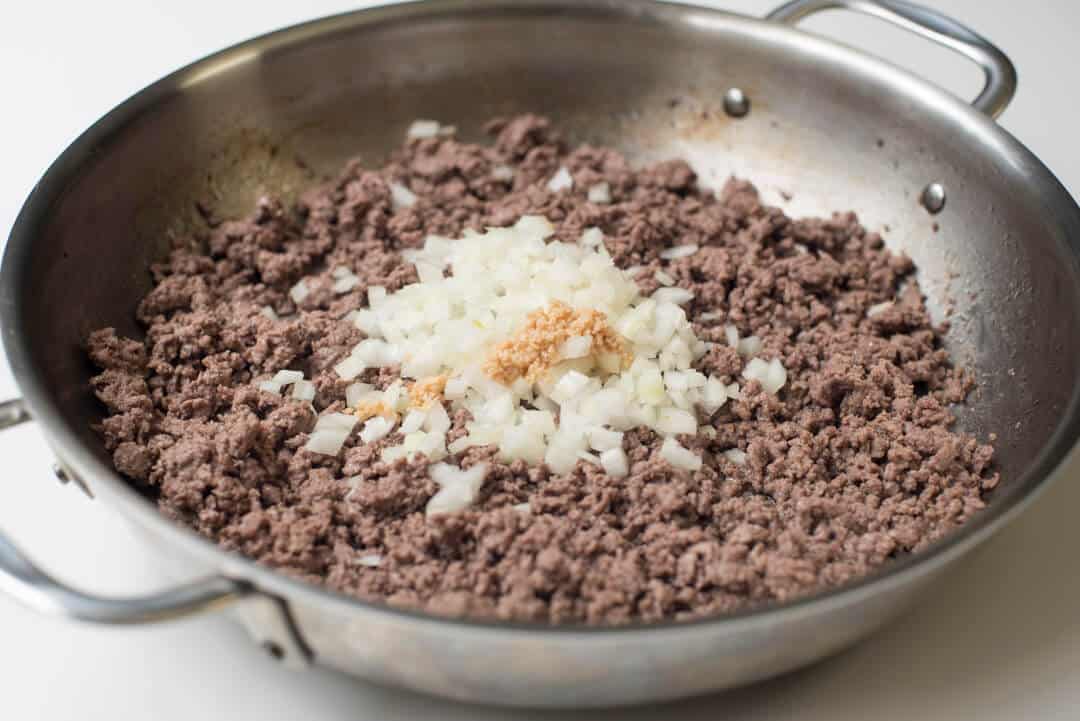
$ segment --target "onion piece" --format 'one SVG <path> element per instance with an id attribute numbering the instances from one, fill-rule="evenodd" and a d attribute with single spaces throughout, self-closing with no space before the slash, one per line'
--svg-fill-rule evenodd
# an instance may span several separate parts
<path id="1" fill-rule="evenodd" d="M 659 303 L 671 303 L 677 305 L 681 305 L 690 302 L 695 297 L 692 292 L 682 288 L 676 287 L 661 287 L 654 292 L 651 297 Z"/>
<path id="2" fill-rule="evenodd" d="M 694 434 L 697 430 L 697 421 L 692 413 L 678 408 L 661 408 L 658 413 L 658 418 L 656 424 L 656 430 L 662 434 L 668 435 L 687 434 Z"/>
<path id="3" fill-rule="evenodd" d="M 573 179 L 566 166 L 561 166 L 556 173 L 552 176 L 547 185 L 547 189 L 552 192 L 557 192 L 566 189 L 571 189 L 573 186 Z"/>
<path id="4" fill-rule="evenodd" d="M 688 471 L 695 471 L 701 468 L 702 464 L 702 459 L 694 453 L 680 444 L 673 438 L 668 437 L 663 443 L 660 450 L 660 457 L 675 468 Z"/>
<path id="5" fill-rule="evenodd" d="M 381 439 L 388 436 L 394 424 L 391 420 L 380 416 L 376 416 L 369 419 L 364 425 L 359 435 L 361 440 L 365 443 L 370 443 Z"/>
<path id="6" fill-rule="evenodd" d="M 723 457 L 729 461 L 737 465 L 745 465 L 747 460 L 747 454 L 739 449 L 735 448 L 733 449 L 725 450 L 722 454 Z"/>
<path id="7" fill-rule="evenodd" d="M 310 290 L 306 282 L 306 279 L 301 279 L 289 290 L 289 295 L 293 302 L 299 305 L 305 300 L 310 293 Z"/>
<path id="8" fill-rule="evenodd" d="M 464 470 L 445 463 L 436 463 L 429 468 L 430 477 L 440 486 L 439 491 L 430 499 L 426 507 L 426 516 L 458 511 L 467 507 L 474 502 L 488 471 L 488 463 L 480 463 Z"/>
<path id="9" fill-rule="evenodd" d="M 886 311 L 894 305 L 894 301 L 887 301 L 870 306 L 866 313 L 867 318 L 872 318 Z"/>
<path id="10" fill-rule="evenodd" d="M 293 383 L 291 395 L 294 399 L 298 399 L 304 401 L 313 401 L 316 395 L 316 389 L 313 382 L 305 380 L 300 380 Z"/>
<path id="11" fill-rule="evenodd" d="M 344 380 L 351 380 L 362 374 L 368 367 L 364 361 L 354 355 L 350 355 L 338 363 L 333 366 L 333 369 L 338 376 Z"/>
<path id="12" fill-rule="evenodd" d="M 407 133 L 407 138 L 429 138 L 439 135 L 441 127 L 438 121 L 418 119 L 413 122 L 408 128 Z"/>
<path id="13" fill-rule="evenodd" d="M 257 387 L 263 391 L 280 395 L 282 389 L 280 384 L 272 380 L 266 380 L 259 383 Z"/>
<path id="14" fill-rule="evenodd" d="M 346 387 L 345 391 L 346 399 L 346 405 L 351 408 L 355 408 L 365 396 L 370 394 L 375 389 L 371 384 L 363 383 L 355 383 Z"/>
<path id="15" fill-rule="evenodd" d="M 621 447 L 604 450 L 600 455 L 600 463 L 606 473 L 615 478 L 625 477 L 628 473 L 629 467 L 627 456 Z"/>
<path id="16" fill-rule="evenodd" d="M 566 359 L 573 359 L 586 357 L 590 354 L 593 341 L 592 336 L 575 336 L 568 339 L 561 345 L 559 353 L 561 358 Z"/>
<path id="17" fill-rule="evenodd" d="M 699 250 L 699 246 L 695 244 L 685 244 L 671 247 L 664 250 L 659 253 L 660 258 L 666 260 L 673 260 L 687 257 L 694 254 Z"/>
<path id="18" fill-rule="evenodd" d="M 612 202 L 612 197 L 610 191 L 610 185 L 606 182 L 601 182 L 591 186 L 588 190 L 587 197 L 588 202 L 596 204 L 607 204 Z"/>
<path id="19" fill-rule="evenodd" d="M 357 557 L 356 561 L 357 565 L 374 568 L 380 566 L 383 560 L 381 555 L 377 554 L 364 554 Z"/>
<path id="20" fill-rule="evenodd" d="M 391 194 L 391 202 L 395 208 L 410 208 L 416 204 L 418 197 L 407 187 L 401 183 L 391 182 L 389 186 Z"/>

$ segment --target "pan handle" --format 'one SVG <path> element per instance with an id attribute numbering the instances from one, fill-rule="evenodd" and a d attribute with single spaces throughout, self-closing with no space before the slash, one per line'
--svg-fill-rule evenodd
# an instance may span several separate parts
<path id="1" fill-rule="evenodd" d="M 239 600 L 249 591 L 238 582 L 222 577 L 211 577 L 154 594 L 136 598 L 115 599 L 89 595 L 64 584 L 42 571 L 5 536 L 0 532 L 0 593 L 4 593 L 36 611 L 79 621 L 116 625 L 131 625 L 170 620 L 217 608 Z"/>
<path id="2" fill-rule="evenodd" d="M 979 64 L 985 75 L 984 89 L 972 103 L 973 107 L 995 119 L 1004 111 L 1015 93 L 1017 85 L 1017 74 L 1013 63 L 1000 49 L 978 34 L 956 21 L 931 9 L 903 0 L 793 0 L 771 12 L 765 19 L 792 25 L 811 15 L 830 9 L 844 9 L 873 16 L 952 49 Z"/>
<path id="3" fill-rule="evenodd" d="M 250 590 L 240 583 L 218 575 L 143 597 L 122 599 L 106 598 L 87 594 L 56 580 L 37 566 L 0 531 L 0 592 L 37 611 L 81 621 L 115 625 L 138 624 L 175 619 L 226 605 L 244 598 Z M 28 421 L 30 416 L 20 399 L 0 402 L 0 430 Z"/>

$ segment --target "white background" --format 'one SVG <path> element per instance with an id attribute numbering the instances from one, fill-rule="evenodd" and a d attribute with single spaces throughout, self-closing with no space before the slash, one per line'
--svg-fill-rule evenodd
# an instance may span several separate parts
<path id="1" fill-rule="evenodd" d="M 765 719 L 906 721 L 910 719 L 1076 719 L 1080 714 L 1080 522 L 1080 465 L 1049 491 L 1018 521 L 980 550 L 911 614 L 857 649 L 803 672 L 732 693 L 657 708 L 572 715 L 592 718 Z M 278 667 L 223 618 L 206 618 L 144 629 L 93 628 L 42 618 L 0 597 L 0 719 L 231 719 L 547 719 L 570 715 L 510 712 L 461 706 L 376 687 L 322 671 L 295 674 Z M 0 122 L 0 234 L 4 237 L 31 185 L 66 144 L 113 105 L 170 70 L 235 41 L 294 22 L 367 4 L 345 0 L 235 2 L 138 0 L 11 2 L 0 3 L 0 83 L 6 100 Z M 134 593 L 153 585 L 155 562 L 108 509 L 53 481 L 50 455 L 33 425 L 24 425 L 1 436 L 0 527 L 61 576 L 96 591 Z M 1080 4 L 1067 0 L 1015 3 L 1010 0 L 925 0 L 971 25 L 1009 52 L 1020 71 L 1020 92 L 1000 122 L 1049 164 L 1073 193 L 1080 189 L 1080 150 L 1075 133 L 1078 104 L 1074 73 L 1080 62 Z M 977 89 L 979 73 L 962 60 L 872 21 L 829 13 L 807 26 L 872 49 L 970 98 Z M 774 3 L 760 0 L 728 0 L 725 8 L 761 15 Z M 0 361 L 0 398 L 18 393 L 5 364 Z"/>

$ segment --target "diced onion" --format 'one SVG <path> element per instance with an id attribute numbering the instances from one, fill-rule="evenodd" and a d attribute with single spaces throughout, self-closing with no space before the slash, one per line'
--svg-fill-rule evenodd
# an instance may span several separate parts
<path id="1" fill-rule="evenodd" d="M 787 382 L 787 373 L 778 358 L 767 362 L 759 358 L 752 358 L 743 369 L 742 375 L 749 380 L 757 380 L 767 393 L 776 394 Z"/>
<path id="2" fill-rule="evenodd" d="M 258 388 L 263 391 L 280 395 L 282 390 L 281 385 L 272 380 L 266 380 L 258 383 Z"/>
<path id="3" fill-rule="evenodd" d="M 868 318 L 872 318 L 884 312 L 894 305 L 894 301 L 887 301 L 873 305 L 868 309 L 866 314 Z"/>
<path id="4" fill-rule="evenodd" d="M 306 283 L 306 279 L 301 279 L 290 289 L 289 294 L 290 298 L 297 304 L 302 303 L 310 293 L 310 290 Z"/>
<path id="5" fill-rule="evenodd" d="M 437 121 L 420 119 L 413 122 L 409 127 L 407 131 L 407 137 L 412 138 L 429 138 L 439 135 L 441 125 Z"/>
<path id="6" fill-rule="evenodd" d="M 655 429 L 660 433 L 669 435 L 684 434 L 695 434 L 697 429 L 697 421 L 692 413 L 678 408 L 660 408 Z"/>
<path id="7" fill-rule="evenodd" d="M 365 443 L 370 443 L 381 439 L 387 436 L 393 428 L 393 421 L 381 416 L 375 416 L 366 421 L 359 435 L 361 440 Z"/>
<path id="8" fill-rule="evenodd" d="M 660 457 L 675 468 L 690 471 L 695 471 L 701 468 L 702 464 L 701 458 L 691 451 L 682 446 L 673 438 L 668 437 L 663 443 L 660 450 Z"/>
<path id="9" fill-rule="evenodd" d="M 623 439 L 623 433 L 600 427 L 592 429 L 588 432 L 589 442 L 591 447 L 596 450 L 602 452 L 616 448 L 621 448 Z"/>
<path id="10" fill-rule="evenodd" d="M 761 350 L 763 346 L 762 340 L 756 336 L 752 335 L 739 340 L 736 347 L 737 351 L 741 356 L 750 358 L 756 356 Z"/>
<path id="11" fill-rule="evenodd" d="M 556 173 L 552 176 L 547 185 L 548 190 L 552 192 L 557 192 L 566 189 L 571 189 L 573 186 L 573 179 L 567 168 L 561 166 Z"/>
<path id="12" fill-rule="evenodd" d="M 393 182 L 389 184 L 391 195 L 391 201 L 395 208 L 410 208 L 417 202 L 418 198 L 409 188 L 400 183 Z"/>
<path id="13" fill-rule="evenodd" d="M 275 374 L 272 380 L 281 386 L 285 386 L 303 380 L 304 374 L 299 371 L 281 370 Z"/>
<path id="14" fill-rule="evenodd" d="M 333 292 L 340 294 L 349 292 L 359 285 L 359 279 L 355 276 L 350 274 L 350 275 L 342 277 L 334 281 L 332 288 Z"/>
<path id="15" fill-rule="evenodd" d="M 368 567 L 379 567 L 383 560 L 381 555 L 377 554 L 365 554 L 360 556 L 356 559 L 356 563 L 361 566 Z"/>
<path id="16" fill-rule="evenodd" d="M 368 366 L 364 361 L 354 355 L 350 355 L 332 367 L 337 375 L 344 380 L 351 380 L 364 372 Z"/>
<path id="17" fill-rule="evenodd" d="M 669 303 L 681 305 L 693 300 L 694 294 L 686 289 L 675 287 L 661 287 L 654 292 L 651 297 L 659 303 Z"/>
<path id="18" fill-rule="evenodd" d="M 591 186 L 588 190 L 587 198 L 590 203 L 599 204 L 609 204 L 612 200 L 609 183 L 605 182 L 601 182 Z"/>
<path id="19" fill-rule="evenodd" d="M 600 463 L 606 473 L 615 478 L 625 477 L 628 474 L 629 468 L 627 456 L 621 447 L 616 447 L 603 451 L 600 455 Z"/>
<path id="20" fill-rule="evenodd" d="M 293 385 L 291 394 L 293 398 L 305 401 L 311 401 L 315 398 L 316 390 L 314 383 L 306 380 L 298 380 Z"/>
<path id="21" fill-rule="evenodd" d="M 429 501 L 425 510 L 428 516 L 459 511 L 471 505 L 474 501 L 487 474 L 488 464 L 481 463 L 464 470 L 445 463 L 436 463 L 429 470 L 430 477 L 440 486 L 439 490 Z"/>
<path id="22" fill-rule="evenodd" d="M 692 255 L 698 251 L 699 246 L 695 244 L 685 244 L 671 247 L 664 250 L 659 253 L 660 258 L 666 260 L 671 260 L 683 258 Z"/>
<path id="23" fill-rule="evenodd" d="M 560 357 L 564 359 L 572 359 L 585 357 L 590 354 L 592 345 L 592 336 L 575 336 L 566 340 L 560 348 Z"/>
<path id="24" fill-rule="evenodd" d="M 602 232 L 599 228 L 591 227 L 583 232 L 579 242 L 583 245 L 589 247 L 597 247 L 603 245 L 603 241 L 604 237 Z"/>
<path id="25" fill-rule="evenodd" d="M 347 386 L 345 390 L 346 398 L 346 405 L 351 408 L 355 408 L 366 395 L 370 394 L 373 390 L 373 386 L 366 383 L 356 383 Z"/>
<path id="26" fill-rule="evenodd" d="M 414 409 L 409 411 L 402 422 L 401 431 L 405 435 L 420 430 L 423 426 L 427 414 L 422 410 L 418 409 Z"/>
<path id="27" fill-rule="evenodd" d="M 729 461 L 738 465 L 745 465 L 747 458 L 747 454 L 743 451 L 739 449 L 730 449 L 723 452 L 722 455 Z"/>

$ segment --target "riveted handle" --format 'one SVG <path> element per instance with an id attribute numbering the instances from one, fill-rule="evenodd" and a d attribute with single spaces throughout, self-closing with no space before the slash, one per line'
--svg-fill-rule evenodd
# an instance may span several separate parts
<path id="1" fill-rule="evenodd" d="M 240 583 L 220 576 L 211 577 L 165 591 L 141 597 L 121 599 L 99 597 L 82 592 L 57 580 L 39 568 L 12 542 L 0 531 L 0 591 L 29 607 L 38 611 L 75 620 L 107 624 L 135 624 L 169 620 L 215 608 L 239 600 L 249 593 L 247 587 Z M 32 418 L 20 398 L 0 402 L 0 431 L 27 421 Z"/>
<path id="2" fill-rule="evenodd" d="M 240 600 L 248 593 L 248 589 L 238 582 L 218 576 L 212 577 L 142 597 L 119 599 L 107 598 L 86 594 L 55 579 L 39 568 L 4 535 L 0 532 L 0 591 L 29 607 L 40 612 L 80 621 L 118 625 L 147 623 L 174 619 L 213 609 Z"/>
<path id="3" fill-rule="evenodd" d="M 765 19 L 792 25 L 811 15 L 830 9 L 843 9 L 876 17 L 949 48 L 976 62 L 984 70 L 985 87 L 972 103 L 973 107 L 995 119 L 1005 110 L 1015 93 L 1017 85 L 1017 73 L 1011 60 L 996 46 L 959 22 L 928 8 L 902 0 L 793 0 L 771 12 Z"/>

